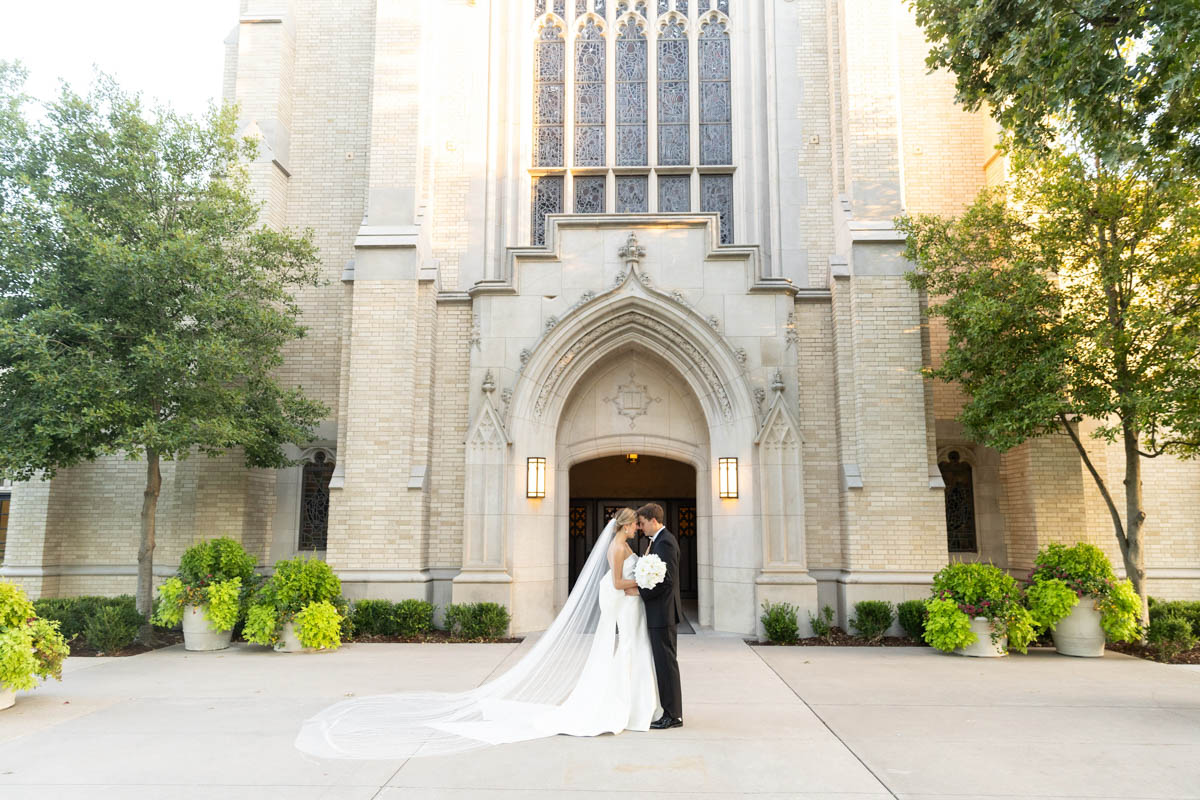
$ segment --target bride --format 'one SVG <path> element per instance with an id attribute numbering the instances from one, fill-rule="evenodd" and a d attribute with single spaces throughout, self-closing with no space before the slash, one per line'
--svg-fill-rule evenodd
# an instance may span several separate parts
<path id="1" fill-rule="evenodd" d="M 588 736 L 632 730 L 646 731 L 661 712 L 642 598 L 625 590 L 637 587 L 633 577 L 636 560 L 629 543 L 635 532 L 635 511 L 624 507 L 608 523 L 592 550 L 564 606 L 551 625 L 511 669 L 483 685 L 462 693 L 411 692 L 353 699 L 335 704 L 305 722 L 295 742 L 298 749 L 317 757 L 387 759 L 450 754 L 496 744 L 516 742 L 559 734 Z"/>

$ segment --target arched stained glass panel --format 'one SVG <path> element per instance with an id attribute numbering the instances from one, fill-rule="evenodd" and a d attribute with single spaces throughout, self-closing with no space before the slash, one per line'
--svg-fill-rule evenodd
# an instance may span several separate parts
<path id="1" fill-rule="evenodd" d="M 535 0 L 534 5 L 534 16 L 537 18 L 548 12 L 552 12 L 561 17 L 565 17 L 565 0 Z"/>
<path id="2" fill-rule="evenodd" d="M 658 39 L 658 163 L 664 165 L 685 165 L 689 163 L 690 144 L 689 127 L 688 40 L 683 25 L 674 19 L 665 25 Z"/>
<path id="3" fill-rule="evenodd" d="M 605 162 L 605 45 L 603 35 L 596 25 L 595 20 L 588 18 L 576 39 L 575 100 L 575 164 L 583 166 L 603 166 Z"/>
<path id="4" fill-rule="evenodd" d="M 327 538 L 329 503 L 329 485 L 334 469 L 334 463 L 328 459 L 324 452 L 316 451 L 311 462 L 305 464 L 302 471 L 302 490 L 300 527 L 298 544 L 300 550 L 326 550 Z"/>
<path id="5" fill-rule="evenodd" d="M 564 119 L 565 65 L 565 45 L 561 26 L 549 22 L 543 29 L 535 45 L 535 93 L 534 126 L 535 130 L 533 162 L 535 166 L 562 166 L 564 161 L 563 135 Z"/>
<path id="6" fill-rule="evenodd" d="M 973 490 L 973 479 L 971 465 L 962 460 L 958 451 L 950 451 L 946 460 L 939 463 L 939 467 L 945 486 L 945 506 L 948 552 L 977 552 L 977 542 Z"/>
<path id="7" fill-rule="evenodd" d="M 647 163 L 647 93 L 648 61 L 646 37 L 636 22 L 628 19 L 621 27 L 616 45 L 616 149 L 617 165 L 643 165 Z"/>
<path id="8" fill-rule="evenodd" d="M 698 43 L 699 97 L 700 119 L 700 152 L 701 164 L 732 164 L 730 69 L 729 36 L 723 21 L 714 19 L 703 26 Z"/>

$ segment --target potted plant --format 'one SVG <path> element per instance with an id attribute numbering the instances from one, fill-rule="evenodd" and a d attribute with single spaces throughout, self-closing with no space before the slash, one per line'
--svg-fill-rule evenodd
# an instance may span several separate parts
<path id="1" fill-rule="evenodd" d="M 1028 577 L 1027 602 L 1036 626 L 1050 630 L 1057 651 L 1067 656 L 1098 657 L 1104 654 L 1106 638 L 1116 641 L 1135 641 L 1141 634 L 1139 622 L 1140 601 L 1129 580 L 1118 581 L 1110 561 L 1097 546 L 1081 542 L 1070 547 L 1057 543 L 1049 545 L 1037 554 L 1034 568 Z"/>
<path id="2" fill-rule="evenodd" d="M 182 623 L 186 650 L 201 651 L 225 649 L 229 646 L 233 629 L 241 614 L 243 593 L 255 582 L 255 559 L 237 542 L 228 538 L 219 538 L 195 544 L 184 552 L 176 575 L 168 579 L 159 587 L 157 608 L 152 619 L 155 625 L 171 627 Z"/>
<path id="3" fill-rule="evenodd" d="M 1005 656 L 1010 646 L 1024 653 L 1036 634 L 1030 613 L 1021 603 L 1021 593 L 1017 582 L 1008 574 L 991 564 L 958 563 L 948 565 L 934 576 L 931 597 L 926 603 L 928 612 L 923 639 L 935 648 L 967 656 L 986 657 Z"/>
<path id="4" fill-rule="evenodd" d="M 341 582 L 327 564 L 315 558 L 298 558 L 276 562 L 274 573 L 257 591 L 250 606 L 244 631 L 247 641 L 271 647 L 280 652 L 296 652 L 338 648 L 341 643 L 342 629 L 349 609 L 341 594 Z"/>
<path id="5" fill-rule="evenodd" d="M 62 664 L 70 650 L 59 631 L 58 623 L 38 617 L 31 602 L 23 590 L 11 583 L 0 581 L 0 710 L 14 705 L 16 691 L 35 689 L 38 680 L 52 677 L 61 681 Z"/>

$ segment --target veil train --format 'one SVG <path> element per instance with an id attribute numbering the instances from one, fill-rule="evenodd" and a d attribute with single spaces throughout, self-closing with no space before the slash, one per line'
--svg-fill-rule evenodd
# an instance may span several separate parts
<path id="1" fill-rule="evenodd" d="M 615 526 L 611 520 L 596 542 L 561 612 L 525 655 L 507 671 L 474 689 L 458 693 L 408 692 L 349 699 L 331 706 L 304 722 L 294 744 L 301 751 L 321 758 L 390 759 L 451 754 L 503 743 L 520 741 L 549 735 L 538 728 L 536 720 L 564 702 L 578 682 L 588 658 L 600 614 L 598 593 L 608 566 L 606 556 Z"/>

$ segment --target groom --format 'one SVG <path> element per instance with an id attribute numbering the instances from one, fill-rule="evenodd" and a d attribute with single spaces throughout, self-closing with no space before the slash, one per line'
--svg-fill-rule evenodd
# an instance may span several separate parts
<path id="1" fill-rule="evenodd" d="M 677 637 L 676 626 L 682 615 L 679 584 L 679 547 L 676 537 L 663 526 L 663 508 L 657 504 L 649 503 L 636 510 L 638 530 L 651 539 L 646 552 L 657 555 L 666 566 L 666 575 L 662 582 L 651 589 L 637 589 L 644 601 L 648 630 L 656 673 L 660 702 L 664 715 L 650 724 L 652 729 L 664 729 L 682 726 L 682 704 L 680 678 L 676 648 Z"/>

